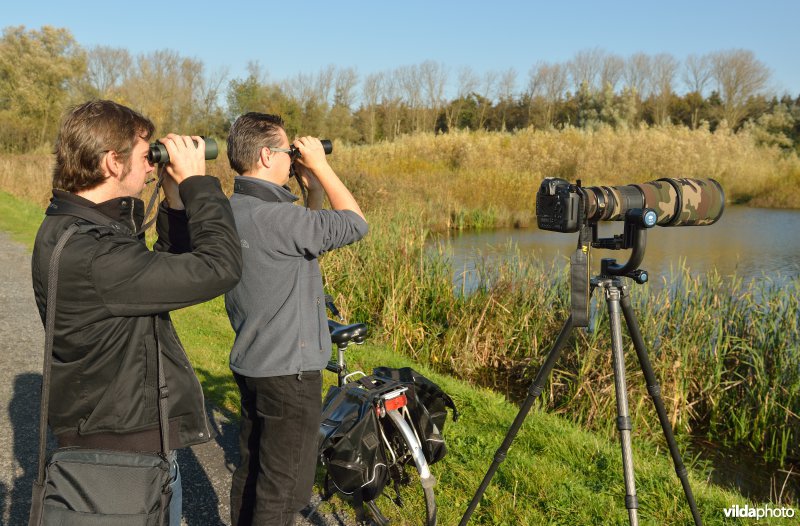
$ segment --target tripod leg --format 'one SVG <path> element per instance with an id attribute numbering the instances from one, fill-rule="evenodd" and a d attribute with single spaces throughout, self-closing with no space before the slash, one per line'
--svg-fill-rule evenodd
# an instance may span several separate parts
<path id="1" fill-rule="evenodd" d="M 631 438 L 631 422 L 628 406 L 624 356 L 622 342 L 620 308 L 620 293 L 617 287 L 606 288 L 606 296 L 611 327 L 612 357 L 618 417 L 617 422 L 617 427 L 619 431 L 622 454 L 624 481 L 626 490 L 625 506 L 628 510 L 630 526 L 638 526 L 638 502 L 636 494 Z"/>
<path id="2" fill-rule="evenodd" d="M 572 315 L 565 323 L 556 341 L 530 387 L 527 396 L 506 435 L 505 439 L 497 450 L 492 463 L 460 522 L 459 526 L 466 526 L 472 514 L 477 507 L 483 495 L 499 466 L 505 459 L 507 452 L 532 406 L 541 393 L 544 385 L 561 353 L 562 348 L 572 331 L 573 327 Z"/>
<path id="3" fill-rule="evenodd" d="M 688 478 L 688 473 L 684 465 L 673 434 L 672 427 L 667 415 L 660 392 L 660 387 L 649 359 L 640 330 L 632 309 L 627 289 L 624 286 L 621 299 L 621 306 L 627 324 L 628 330 L 634 345 L 646 382 L 647 388 L 657 412 L 660 423 L 669 448 L 676 471 L 680 480 L 696 526 L 701 526 L 702 522 L 693 495 Z"/>

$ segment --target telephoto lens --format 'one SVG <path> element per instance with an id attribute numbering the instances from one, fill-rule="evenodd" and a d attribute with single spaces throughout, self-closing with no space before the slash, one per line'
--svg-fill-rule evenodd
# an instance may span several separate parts
<path id="1" fill-rule="evenodd" d="M 148 160 L 151 164 L 165 164 L 169 162 L 169 154 L 164 144 L 159 142 L 155 142 L 149 145 Z M 216 141 L 212 138 L 201 137 L 205 143 L 205 160 L 211 160 L 216 159 L 218 155 L 218 149 Z M 197 145 L 197 141 L 193 141 L 195 145 Z"/>
<path id="2" fill-rule="evenodd" d="M 626 211 L 633 208 L 653 208 L 658 215 L 657 225 L 662 226 L 700 226 L 713 224 L 722 216 L 725 201 L 724 192 L 720 184 L 715 179 L 664 178 L 645 183 L 616 186 L 583 187 L 588 222 L 624 220 Z"/>

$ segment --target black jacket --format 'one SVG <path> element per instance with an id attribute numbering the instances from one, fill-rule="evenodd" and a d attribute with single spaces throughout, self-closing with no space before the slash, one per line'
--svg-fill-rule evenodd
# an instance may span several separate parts
<path id="1" fill-rule="evenodd" d="M 64 247 L 59 268 L 49 418 L 50 426 L 61 446 L 72 445 L 146 451 L 159 451 L 156 348 L 154 315 L 159 317 L 159 335 L 169 396 L 170 448 L 179 448 L 211 439 L 201 386 L 176 335 L 167 312 L 214 298 L 232 288 L 241 277 L 241 250 L 228 200 L 214 177 L 193 177 L 184 181 L 179 188 L 186 212 L 160 208 L 157 221 L 158 240 L 151 252 L 145 245 L 144 236 L 131 234 L 141 228 L 143 202 L 126 196 L 97 204 L 70 193 L 56 190 L 36 238 L 32 260 L 33 288 L 42 321 L 45 317 L 49 258 L 59 237 L 73 222 L 83 226 Z M 92 222 L 64 214 L 68 205 L 97 209 L 110 219 L 108 225 L 92 226 Z"/>

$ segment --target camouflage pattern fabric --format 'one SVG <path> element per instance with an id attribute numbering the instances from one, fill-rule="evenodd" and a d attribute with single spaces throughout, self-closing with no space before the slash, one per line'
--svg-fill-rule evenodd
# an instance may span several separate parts
<path id="1" fill-rule="evenodd" d="M 711 225 L 720 218 L 724 209 L 724 191 L 718 182 L 712 179 L 665 178 L 645 183 L 620 186 L 583 187 L 583 191 L 587 220 L 591 222 L 624 220 L 625 214 L 629 209 L 646 207 L 654 209 L 658 216 L 657 224 L 661 226 L 694 226 Z"/>

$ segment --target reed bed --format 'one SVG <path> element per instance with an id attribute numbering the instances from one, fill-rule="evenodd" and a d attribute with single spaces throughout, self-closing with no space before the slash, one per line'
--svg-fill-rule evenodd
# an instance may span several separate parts
<path id="1" fill-rule="evenodd" d="M 556 176 L 570 180 L 581 179 L 585 185 L 639 183 L 662 177 L 714 177 L 724 186 L 728 201 L 756 206 L 800 208 L 800 159 L 777 148 L 759 145 L 746 130 L 734 134 L 723 128 L 712 133 L 704 128 L 693 130 L 677 126 L 616 130 L 606 127 L 594 131 L 574 128 L 546 131 L 527 129 L 513 133 L 460 131 L 437 135 L 424 133 L 400 137 L 394 141 L 365 146 L 336 142 L 330 161 L 335 170 L 342 176 L 367 211 L 412 209 L 433 229 L 531 225 L 534 216 L 535 193 L 543 177 Z M 0 188 L 17 196 L 45 204 L 50 194 L 52 156 L 46 152 L 22 155 L 0 154 Z M 208 162 L 208 170 L 220 178 L 226 191 L 231 192 L 233 175 L 227 163 L 224 140 L 219 138 L 220 154 L 218 160 Z"/>
<path id="2" fill-rule="evenodd" d="M 745 132 L 733 134 L 726 130 L 711 132 L 706 129 L 690 130 L 683 127 L 657 127 L 626 130 L 601 129 L 594 131 L 571 128 L 559 131 L 524 130 L 514 133 L 458 132 L 441 135 L 420 134 L 370 146 L 336 145 L 332 159 L 339 173 L 358 189 L 361 201 L 368 209 L 414 207 L 421 211 L 426 223 L 434 229 L 530 225 L 534 218 L 535 193 L 543 177 L 556 176 L 571 180 L 581 179 L 585 185 L 613 185 L 644 182 L 661 177 L 715 178 L 724 186 L 728 201 L 766 207 L 800 207 L 800 161 L 795 154 L 787 155 L 778 149 L 760 146 Z"/>

